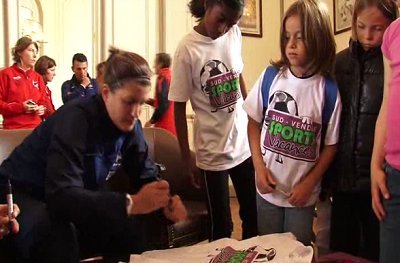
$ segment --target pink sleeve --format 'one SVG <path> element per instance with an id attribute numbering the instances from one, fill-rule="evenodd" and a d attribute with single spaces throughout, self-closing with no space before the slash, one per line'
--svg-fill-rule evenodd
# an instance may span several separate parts
<path id="1" fill-rule="evenodd" d="M 393 46 L 393 44 L 397 44 L 395 42 L 400 40 L 400 19 L 398 19 L 391 23 L 391 24 L 386 30 L 384 34 L 383 39 L 382 45 L 381 47 L 383 55 L 387 58 L 391 60 L 392 58 L 391 50 L 395 50 Z"/>

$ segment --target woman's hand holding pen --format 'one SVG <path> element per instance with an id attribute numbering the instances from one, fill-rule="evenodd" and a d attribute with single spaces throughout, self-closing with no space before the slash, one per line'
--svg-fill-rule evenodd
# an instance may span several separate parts
<path id="1" fill-rule="evenodd" d="M 186 220 L 187 216 L 187 212 L 185 207 L 183 203 L 178 195 L 171 196 L 168 205 L 162 210 L 164 210 L 164 214 L 166 218 L 176 223 L 182 221 Z"/>
<path id="2" fill-rule="evenodd" d="M 167 206 L 170 198 L 169 186 L 168 182 L 164 180 L 156 181 L 144 185 L 136 194 L 131 196 L 133 203 L 130 215 L 131 214 L 146 214 Z"/>
<path id="3" fill-rule="evenodd" d="M 11 222 L 8 215 L 8 208 L 7 204 L 0 204 L 0 240 L 10 232 L 9 226 L 11 225 L 11 232 L 14 233 L 18 233 L 19 229 L 19 225 L 16 219 L 15 218 L 19 215 L 20 211 L 18 206 L 15 203 L 13 206 L 13 212 Z"/>

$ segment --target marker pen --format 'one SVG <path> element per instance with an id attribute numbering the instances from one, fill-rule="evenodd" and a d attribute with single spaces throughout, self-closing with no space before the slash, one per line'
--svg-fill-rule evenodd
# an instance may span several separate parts
<path id="1" fill-rule="evenodd" d="M 156 163 L 156 166 L 158 170 L 158 174 L 157 181 L 159 181 L 163 180 L 162 175 L 161 177 L 162 172 L 166 171 L 166 169 L 165 165 L 158 163 Z M 171 212 L 173 209 L 173 203 L 172 196 L 173 195 L 169 194 L 169 198 L 167 207 Z"/>
<path id="2" fill-rule="evenodd" d="M 12 222 L 11 221 L 13 218 L 13 210 L 14 212 L 13 206 L 13 202 L 12 189 L 11 184 L 9 179 L 8 181 L 7 192 L 6 196 L 7 200 L 8 212 L 8 216 L 10 221 L 10 225 L 9 226 L 11 231 Z"/>
<path id="3" fill-rule="evenodd" d="M 269 183 L 269 186 L 286 197 L 290 197 L 290 193 L 282 189 L 280 186 Z"/>

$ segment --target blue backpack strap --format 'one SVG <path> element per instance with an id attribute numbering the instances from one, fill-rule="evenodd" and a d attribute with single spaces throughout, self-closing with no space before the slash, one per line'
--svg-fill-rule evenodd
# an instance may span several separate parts
<path id="1" fill-rule="evenodd" d="M 324 95 L 325 97 L 324 105 L 322 115 L 322 123 L 323 125 L 327 125 L 333 113 L 335 107 L 337 96 L 337 90 L 335 81 L 331 78 L 326 78 L 325 83 Z"/>
<path id="2" fill-rule="evenodd" d="M 271 85 L 276 76 L 278 72 L 278 69 L 275 67 L 271 65 L 269 66 L 268 66 L 264 73 L 261 90 L 262 94 L 263 104 L 263 115 L 265 115 L 265 111 L 267 110 L 269 103 L 269 93 Z"/>
<path id="3" fill-rule="evenodd" d="M 321 141 L 321 149 L 323 148 L 325 136 L 327 131 L 327 127 L 330 119 L 333 113 L 335 107 L 337 96 L 337 92 L 338 92 L 335 81 L 331 78 L 326 78 L 325 80 L 324 95 L 324 104 L 322 112 L 322 120 Z"/>
<path id="4" fill-rule="evenodd" d="M 328 124 L 334 110 L 336 102 L 338 90 L 335 81 L 331 78 L 325 78 L 325 85 L 324 96 L 325 100 L 322 115 L 322 122 L 321 139 L 320 150 L 322 150 L 324 146 L 324 142 Z M 328 169 L 324 175 L 322 179 L 321 186 L 321 190 L 319 198 L 323 201 L 327 198 L 329 191 L 331 191 L 333 180 L 334 173 L 332 169 Z"/>
<path id="5" fill-rule="evenodd" d="M 326 78 L 325 80 L 324 97 L 325 99 L 322 114 L 322 138 L 326 137 L 325 136 L 327 126 L 332 115 L 335 107 L 337 96 L 337 90 L 335 81 L 331 78 Z M 267 67 L 264 73 L 261 90 L 262 94 L 263 104 L 263 114 L 264 116 L 267 109 L 269 104 L 269 93 L 271 85 L 278 72 L 277 68 L 271 65 Z"/>

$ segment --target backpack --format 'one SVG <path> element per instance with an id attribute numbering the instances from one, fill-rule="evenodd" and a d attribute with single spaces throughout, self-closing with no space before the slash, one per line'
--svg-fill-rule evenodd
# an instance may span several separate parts
<path id="1" fill-rule="evenodd" d="M 324 139 L 327 127 L 327 126 L 334 110 L 337 96 L 337 90 L 335 82 L 332 78 L 325 78 L 325 87 L 324 91 L 325 101 L 323 108 L 322 115 L 322 121 L 321 142 L 321 146 L 323 143 L 322 137 Z M 269 102 L 269 94 L 270 88 L 272 83 L 279 71 L 276 67 L 271 65 L 267 67 L 264 73 L 261 90 L 262 91 L 263 107 L 263 116 L 265 116 L 265 113 L 268 108 Z"/>

